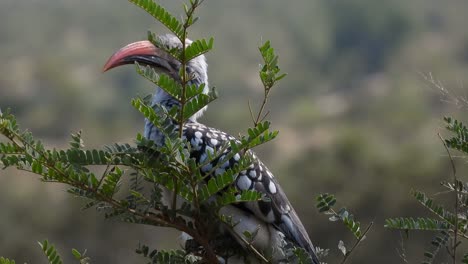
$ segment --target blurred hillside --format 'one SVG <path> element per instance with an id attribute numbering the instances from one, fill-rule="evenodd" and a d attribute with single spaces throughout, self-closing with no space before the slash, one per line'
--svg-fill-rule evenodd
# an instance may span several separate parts
<path id="1" fill-rule="evenodd" d="M 281 135 L 274 142 L 257 150 L 259 155 L 279 179 L 316 244 L 336 251 L 338 239 L 350 239 L 343 227 L 330 223 L 314 209 L 314 197 L 323 192 L 333 193 L 356 214 L 362 223 L 375 222 L 374 228 L 354 257 L 352 263 L 401 263 L 396 250 L 399 246 L 400 234 L 382 228 L 385 217 L 414 216 L 423 212 L 409 194 L 411 188 L 423 189 L 432 194 L 437 192 L 438 182 L 450 175 L 447 158 L 436 132 L 443 131 L 441 119 L 445 114 L 463 118 L 468 106 L 459 99 L 465 98 L 468 66 L 468 33 L 466 26 L 467 1 L 413 0 L 377 1 L 373 0 L 327 1 L 296 0 L 288 3 L 277 0 L 236 1 L 208 0 L 200 10 L 200 20 L 192 33 L 193 38 L 215 36 L 215 50 L 208 55 L 210 84 L 218 88 L 220 98 L 211 105 L 203 122 L 236 135 L 251 125 L 246 101 L 262 97 L 257 71 L 260 58 L 257 48 L 262 40 L 270 39 L 280 57 L 281 68 L 289 74 L 272 93 L 269 116 Z M 146 29 L 163 33 L 161 27 L 142 11 L 123 0 L 1 0 L 0 8 L 0 107 L 13 109 L 21 124 L 52 146 L 59 147 L 67 145 L 69 133 L 82 129 L 88 147 L 102 146 L 116 141 L 129 142 L 142 128 L 142 119 L 129 103 L 130 97 L 149 94 L 154 89 L 128 66 L 101 75 L 101 67 L 111 54 L 126 43 L 146 38 Z M 14 171 L 0 171 L 0 255 L 14 259 L 19 263 L 46 263 L 35 242 L 47 238 L 58 246 L 64 256 L 71 248 L 86 249 L 94 263 L 137 263 L 138 259 L 133 250 L 141 238 L 145 243 L 165 248 L 177 246 L 177 233 L 162 229 L 157 230 L 119 223 L 103 226 L 103 216 L 92 210 L 80 212 L 81 202 L 65 194 L 63 186 L 44 185 L 30 175 L 18 174 Z M 431 236 L 413 233 L 407 246 L 409 259 L 420 260 Z M 449 90 L 449 94 L 438 89 L 424 78 L 431 74 Z M 179 13 L 182 1 L 161 0 L 162 4 Z M 460 159 L 460 175 L 466 172 Z"/>

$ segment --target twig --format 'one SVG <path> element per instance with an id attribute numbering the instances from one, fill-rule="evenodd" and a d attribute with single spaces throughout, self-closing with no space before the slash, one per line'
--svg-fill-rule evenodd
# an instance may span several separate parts
<path id="1" fill-rule="evenodd" d="M 271 87 L 265 86 L 264 87 L 264 97 L 259 111 L 257 116 L 255 120 L 253 120 L 255 128 L 266 116 L 266 114 L 262 119 L 261 117 L 265 107 L 268 100 L 268 96 L 271 89 Z"/>
<path id="2" fill-rule="evenodd" d="M 102 176 L 97 185 L 96 189 L 97 191 L 100 187 L 106 176 L 109 171 L 111 165 L 110 162 L 111 164 L 111 159 L 109 159 L 108 163 L 105 170 L 102 175 Z"/>
<path id="3" fill-rule="evenodd" d="M 249 242 L 243 237 L 232 229 L 232 227 L 227 223 L 223 221 L 220 222 L 224 223 L 227 228 L 230 229 L 232 234 L 233 234 L 244 243 L 255 256 L 260 260 L 265 263 L 272 263 Z M 217 217 L 220 219 L 221 219 L 221 217 Z"/>
<path id="4" fill-rule="evenodd" d="M 404 239 L 402 235 L 402 233 L 400 230 L 400 247 L 401 251 L 397 248 L 396 250 L 399 256 L 402 260 L 405 263 L 409 263 L 406 257 L 406 251 L 404 243 Z"/>
<path id="5" fill-rule="evenodd" d="M 268 115 L 270 114 L 270 110 L 268 110 L 265 114 L 260 121 L 261 121 L 265 120 Z"/>
<path id="6" fill-rule="evenodd" d="M 253 111 L 251 105 L 250 100 L 246 101 L 248 102 L 248 106 L 251 118 L 255 125 L 255 118 L 253 114 Z"/>
<path id="7" fill-rule="evenodd" d="M 362 241 L 365 237 L 365 236 L 370 230 L 374 223 L 372 222 L 371 221 L 359 239 L 357 239 L 357 240 L 350 250 L 347 253 L 344 257 L 341 263 L 342 264 L 346 263 L 346 262 L 351 255 L 354 250 Z"/>
<path id="8" fill-rule="evenodd" d="M 196 8 L 204 1 L 202 0 L 198 1 L 191 1 L 191 6 L 186 12 L 186 17 L 183 26 L 183 30 L 182 37 L 179 39 L 182 45 L 181 50 L 181 61 L 180 59 L 181 67 L 180 72 L 182 91 L 179 102 L 180 104 L 178 125 L 179 129 L 179 138 L 182 138 L 183 134 L 183 127 L 185 122 L 184 118 L 184 114 L 185 106 L 188 101 L 186 97 L 186 93 L 187 85 L 190 79 L 187 75 L 186 68 L 188 62 L 186 58 L 186 44 L 188 32 L 187 31 L 191 24 L 192 18 Z M 174 190 L 172 198 L 172 204 L 173 216 L 176 216 L 177 203 L 178 183 L 177 177 L 174 181 Z"/>
<path id="9" fill-rule="evenodd" d="M 441 135 L 442 134 L 438 133 L 438 136 L 442 142 L 446 151 L 448 154 L 452 169 L 454 185 L 455 195 L 454 215 L 455 217 L 454 229 L 453 242 L 453 251 L 451 254 L 453 262 L 453 264 L 456 264 L 456 252 L 458 241 L 458 222 L 459 200 L 459 191 L 457 185 L 458 180 L 456 174 L 456 168 L 455 164 L 448 147 L 445 141 Z"/>

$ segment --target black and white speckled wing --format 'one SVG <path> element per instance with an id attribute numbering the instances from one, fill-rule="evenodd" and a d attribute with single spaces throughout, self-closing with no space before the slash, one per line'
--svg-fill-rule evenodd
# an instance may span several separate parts
<path id="1" fill-rule="evenodd" d="M 255 190 L 264 194 L 272 200 L 268 202 L 263 201 L 242 203 L 237 207 L 250 212 L 263 221 L 272 225 L 282 232 L 288 240 L 308 251 L 316 263 L 319 263 L 316 257 L 314 248 L 304 227 L 282 189 L 268 168 L 257 158 L 255 154 L 249 151 L 253 158 L 253 162 L 248 169 L 240 172 L 235 181 L 235 185 L 238 190 Z M 192 122 L 194 123 L 187 123 L 184 128 L 184 137 L 190 142 L 192 149 L 191 155 L 200 163 L 205 162 L 208 157 L 207 152 L 215 153 L 213 152 L 219 149 L 223 146 L 230 140 L 235 140 L 235 138 L 223 132 L 213 128 L 207 127 L 203 124 Z M 237 154 L 222 165 L 214 172 L 215 176 L 222 174 L 227 169 L 237 163 L 245 153 Z M 203 173 L 211 171 L 213 167 L 217 165 L 217 159 L 206 165 L 201 169 Z M 219 159 L 222 160 L 223 156 Z"/>

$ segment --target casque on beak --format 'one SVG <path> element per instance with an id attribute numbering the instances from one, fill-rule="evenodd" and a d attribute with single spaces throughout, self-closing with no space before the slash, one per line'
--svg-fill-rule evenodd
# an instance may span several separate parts
<path id="1" fill-rule="evenodd" d="M 161 57 L 161 50 L 154 46 L 150 41 L 145 40 L 132 43 L 127 45 L 116 52 L 110 57 L 104 66 L 102 71 L 105 72 L 113 68 L 123 65 L 128 64 L 132 64 L 136 61 L 145 64 L 151 65 L 154 59 Z"/>

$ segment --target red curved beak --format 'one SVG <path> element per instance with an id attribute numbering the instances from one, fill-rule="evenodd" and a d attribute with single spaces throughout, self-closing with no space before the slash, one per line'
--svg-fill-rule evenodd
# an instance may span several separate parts
<path id="1" fill-rule="evenodd" d="M 110 57 L 104 66 L 102 70 L 104 72 L 121 65 L 130 64 L 134 62 L 134 61 L 126 59 L 135 56 L 159 56 L 161 51 L 157 48 L 149 41 L 145 40 L 146 41 L 140 41 L 129 44 L 116 52 Z"/>

